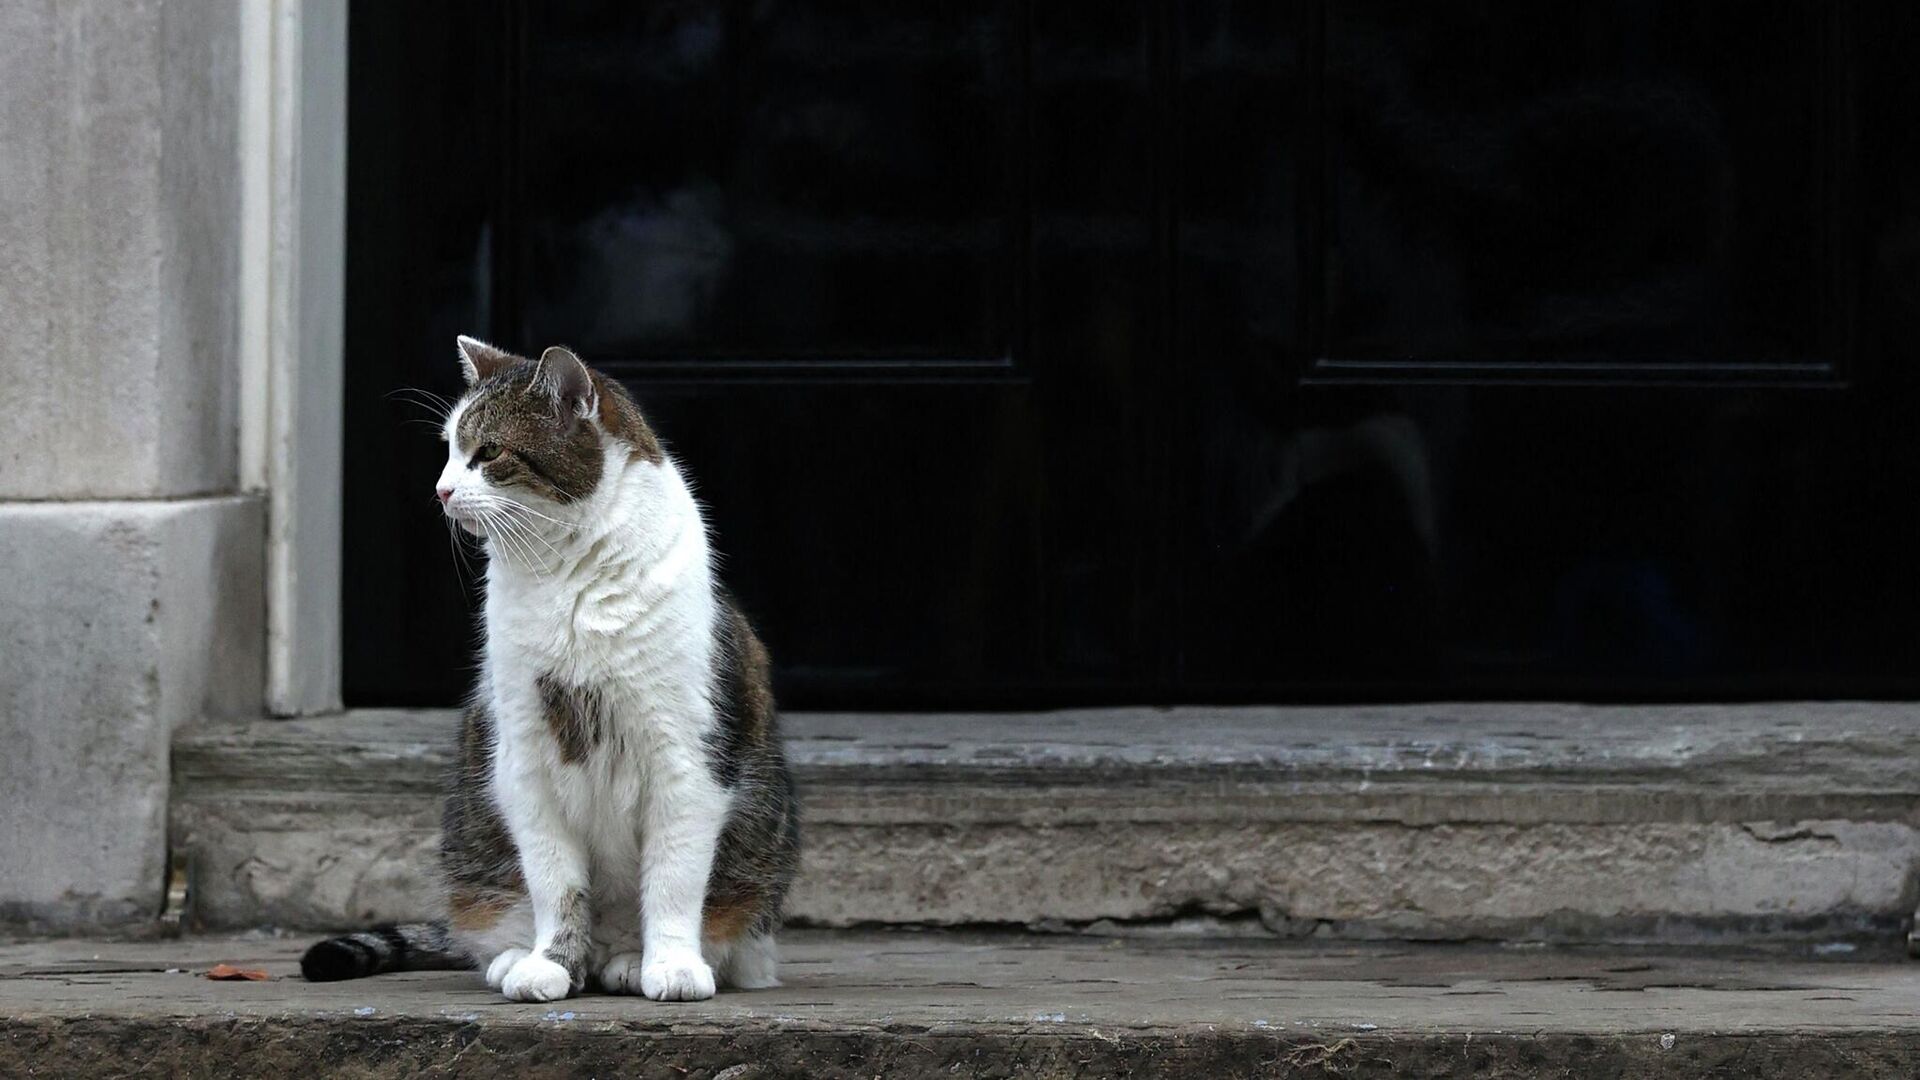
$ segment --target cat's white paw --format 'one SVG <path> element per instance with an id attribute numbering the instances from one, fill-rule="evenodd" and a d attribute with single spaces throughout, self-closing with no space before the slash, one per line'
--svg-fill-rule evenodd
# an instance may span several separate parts
<path id="1" fill-rule="evenodd" d="M 509 948 L 498 954 L 490 963 L 485 974 L 485 981 L 489 988 L 496 990 L 501 989 L 509 971 L 522 959 L 528 955 L 529 950 L 517 948 Z"/>
<path id="2" fill-rule="evenodd" d="M 715 994 L 715 982 L 712 969 L 694 949 L 682 948 L 662 952 L 645 960 L 640 973 L 640 990 L 645 997 L 658 1001 L 696 1001 L 710 999 Z"/>
<path id="3" fill-rule="evenodd" d="M 500 989 L 504 996 L 510 1000 L 522 1002 L 545 1002 L 559 1000 L 568 996 L 572 989 L 571 977 L 565 967 L 540 955 L 525 955 L 510 967 Z"/>
<path id="4" fill-rule="evenodd" d="M 641 952 L 629 951 L 615 954 L 601 967 L 598 978 L 601 988 L 608 993 L 640 994 L 642 990 L 641 972 L 643 967 L 643 958 Z"/>

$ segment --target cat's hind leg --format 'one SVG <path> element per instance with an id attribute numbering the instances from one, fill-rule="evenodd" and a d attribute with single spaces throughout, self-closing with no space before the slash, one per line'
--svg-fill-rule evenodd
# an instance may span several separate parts
<path id="1" fill-rule="evenodd" d="M 450 914 L 451 934 L 457 944 L 482 969 L 488 988 L 500 990 L 508 971 L 530 953 L 534 939 L 534 922 L 531 906 L 524 894 L 517 897 L 504 897 L 497 894 L 477 897 L 456 891 Z"/>
<path id="2" fill-rule="evenodd" d="M 761 989 L 779 986 L 777 977 L 778 955 L 775 939 L 772 934 L 748 933 L 723 946 L 724 954 L 716 956 L 714 962 L 719 980 L 723 985 L 738 989 Z"/>

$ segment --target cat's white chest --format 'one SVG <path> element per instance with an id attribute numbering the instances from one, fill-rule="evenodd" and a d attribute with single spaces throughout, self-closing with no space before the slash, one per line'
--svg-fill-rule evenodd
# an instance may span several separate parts
<path id="1" fill-rule="evenodd" d="M 543 579 L 499 584 L 489 592 L 488 621 L 491 644 L 574 685 L 625 680 L 630 676 L 673 664 L 710 637 L 713 614 L 711 584 L 707 578 L 704 538 L 696 535 L 671 546 L 655 560 L 629 559 L 604 565 L 572 567 Z"/>

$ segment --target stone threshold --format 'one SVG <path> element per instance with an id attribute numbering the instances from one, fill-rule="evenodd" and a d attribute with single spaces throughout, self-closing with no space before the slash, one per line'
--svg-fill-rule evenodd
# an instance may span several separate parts
<path id="1" fill-rule="evenodd" d="M 1599 942 L 1822 941 L 1871 946 L 1899 940 L 1920 897 L 1920 704 L 1788 703 L 1759 705 L 1601 707 L 1558 704 L 1461 704 L 1349 708 L 1129 709 L 1016 714 L 798 714 L 787 718 L 790 749 L 806 805 L 807 863 L 790 908 L 809 925 L 998 925 L 1105 932 L 1169 926 L 1286 937 Z M 174 745 L 173 845 L 192 865 L 195 919 L 209 927 L 342 925 L 432 911 L 431 857 L 454 717 L 451 712 L 367 710 L 326 718 L 205 727 L 183 733 Z"/>
<path id="2" fill-rule="evenodd" d="M 773 1078 L 1203 1076 L 1502 1077 L 1620 1076 L 1709 1078 L 1912 1077 L 1920 1068 L 1920 967 L 1902 962 L 1845 962 L 1779 955 L 1566 949 L 1138 940 L 946 933 L 797 931 L 786 936 L 785 986 L 678 1005 L 594 994 L 542 1005 L 506 1003 L 469 972 L 406 973 L 344 983 L 306 984 L 296 974 L 302 939 L 257 934 L 136 943 L 57 941 L 0 946 L 0 1075 L 121 1076 L 616 1076 L 769 1080 Z M 214 982 L 200 975 L 218 962 L 267 972 L 268 982 Z"/>

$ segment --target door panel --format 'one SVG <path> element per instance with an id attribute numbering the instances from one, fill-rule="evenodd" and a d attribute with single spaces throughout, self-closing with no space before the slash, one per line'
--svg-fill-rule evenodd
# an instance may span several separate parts
<path id="1" fill-rule="evenodd" d="M 1407 6 L 1378 0 L 1326 4 L 1319 100 L 1324 231 L 1314 253 L 1325 300 L 1317 366 L 1324 371 L 1478 372 L 1489 375 L 1675 371 L 1702 376 L 1819 376 L 1837 369 L 1836 236 L 1848 149 L 1837 145 L 1848 104 L 1842 38 L 1846 7 L 1802 0 L 1666 3 L 1649 0 L 1545 5 L 1516 0 Z"/>
<path id="2" fill-rule="evenodd" d="M 354 704 L 451 704 L 470 679 L 472 580 L 459 578 L 429 492 L 441 452 L 399 386 L 456 393 L 451 336 L 479 328 L 510 347 L 571 343 L 629 384 L 699 485 L 730 580 L 771 640 L 783 699 L 794 707 L 977 708 L 1140 702 L 1527 696 L 1649 698 L 1910 694 L 1920 689 L 1913 344 L 1920 332 L 1920 162 L 1910 113 L 1920 13 L 1907 4 L 1766 0 L 1394 3 L 1383 0 L 875 3 L 367 3 L 352 9 L 348 259 L 347 695 Z"/>
<path id="3" fill-rule="evenodd" d="M 519 224 L 511 263 L 518 283 L 516 337 L 577 341 L 590 355 L 624 360 L 945 361 L 1005 366 L 1012 360 L 1023 299 L 1026 23 L 1021 5 L 987 0 L 953 5 L 536 4 L 525 7 L 516 186 L 507 196 Z"/>
<path id="4" fill-rule="evenodd" d="M 1193 530 L 1183 600 L 1182 696 L 1197 699 L 1293 697 L 1575 696 L 1625 699 L 1912 692 L 1916 650 L 1911 363 L 1914 144 L 1895 107 L 1915 90 L 1896 43 L 1917 41 L 1913 16 L 1898 5 L 1581 3 L 1399 5 L 1343 0 L 1272 13 L 1218 2 L 1180 6 L 1181 154 L 1215 170 L 1183 188 L 1177 322 L 1193 378 Z"/>
<path id="5" fill-rule="evenodd" d="M 563 341 L 627 383 L 691 475 L 710 513 L 726 577 L 772 643 L 785 701 L 802 706 L 1008 705 L 1149 694 L 1164 677 L 1164 434 L 1161 275 L 1151 114 L 1157 88 L 1150 7 L 1107 3 L 1030 6 L 988 0 L 958 5 L 495 3 L 488 8 L 477 97 L 460 124 L 492 152 L 455 169 L 488 193 L 485 215 L 443 213 L 420 193 L 418 238 L 471 285 L 456 307 L 503 345 L 526 349 Z M 419 430 L 392 437 L 409 406 L 379 396 L 394 384 L 457 391 L 447 318 L 428 318 L 388 261 L 431 258 L 391 233 L 354 232 L 354 374 L 362 411 L 350 420 L 379 451 L 350 455 L 349 470 L 377 494 L 350 498 L 348 561 L 375 596 L 348 592 L 348 621 L 367 636 L 349 651 L 350 700 L 451 701 L 463 685 L 464 608 L 430 504 L 399 493 L 429 484 L 438 447 Z M 391 59 L 355 70 L 354 122 L 389 158 L 357 163 L 353 206 L 369 220 L 423 180 L 383 129 L 419 123 L 434 95 Z M 367 3 L 354 8 L 356 33 L 375 40 L 422 16 Z M 419 639 L 441 642 L 433 668 L 414 665 Z"/>

